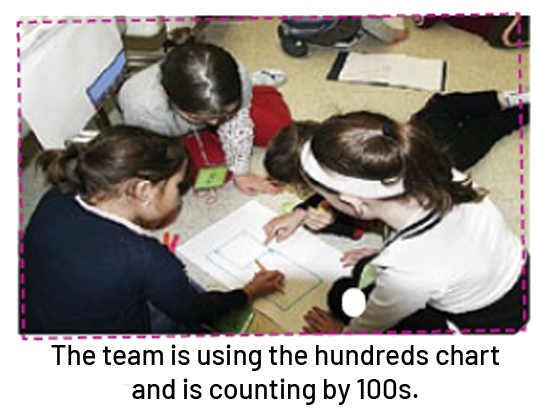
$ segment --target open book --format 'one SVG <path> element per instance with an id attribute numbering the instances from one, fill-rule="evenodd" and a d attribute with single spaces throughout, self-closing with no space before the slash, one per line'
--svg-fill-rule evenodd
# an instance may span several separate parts
<path id="1" fill-rule="evenodd" d="M 331 80 L 346 82 L 397 87 L 411 89 L 441 91 L 445 90 L 446 70 L 446 62 L 439 59 L 429 59 L 397 54 L 367 54 L 351 52 L 340 52 L 327 78 Z"/>

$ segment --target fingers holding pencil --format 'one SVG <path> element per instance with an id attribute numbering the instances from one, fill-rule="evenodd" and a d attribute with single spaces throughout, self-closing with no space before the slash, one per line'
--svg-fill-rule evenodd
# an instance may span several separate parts
<path id="1" fill-rule="evenodd" d="M 274 289 L 273 291 L 284 293 L 284 275 L 280 272 L 276 270 L 267 270 L 264 272 L 259 272 L 266 276 L 266 283 Z"/>
<path id="2" fill-rule="evenodd" d="M 284 288 L 283 284 L 284 276 L 280 271 L 276 270 L 270 270 L 265 267 L 257 258 L 255 261 L 256 265 L 260 268 L 260 272 L 256 273 L 268 274 L 268 279 L 272 280 L 274 285 L 276 286 L 278 291 L 280 291 L 284 293 Z"/>
<path id="3" fill-rule="evenodd" d="M 277 270 L 269 270 L 258 260 L 254 260 L 259 269 L 261 270 L 255 273 L 251 281 L 246 284 L 243 288 L 251 300 L 268 295 L 277 291 L 282 292 L 284 291 L 284 275 Z"/>
<path id="4" fill-rule="evenodd" d="M 267 271 L 267 269 L 258 259 L 255 259 L 254 261 L 256 265 L 261 269 L 259 270 L 263 272 Z"/>

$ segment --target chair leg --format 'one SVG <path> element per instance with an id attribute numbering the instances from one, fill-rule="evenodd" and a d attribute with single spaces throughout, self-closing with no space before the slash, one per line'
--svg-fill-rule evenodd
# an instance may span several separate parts
<path id="1" fill-rule="evenodd" d="M 103 106 L 97 112 L 94 118 L 94 120 L 96 123 L 100 131 L 102 131 L 113 126 Z"/>

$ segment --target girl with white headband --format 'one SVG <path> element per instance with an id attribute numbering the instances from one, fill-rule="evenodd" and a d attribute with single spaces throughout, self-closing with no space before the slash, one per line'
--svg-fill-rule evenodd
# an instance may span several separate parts
<path id="1" fill-rule="evenodd" d="M 436 94 L 431 97 L 421 110 L 415 113 L 410 120 L 430 130 L 432 139 L 441 144 L 448 152 L 456 169 L 465 173 L 489 152 L 493 145 L 522 126 L 529 124 L 530 107 L 528 90 L 523 92 L 490 90 L 481 92 Z M 279 243 L 292 235 L 296 229 L 302 225 L 313 232 L 334 234 L 359 239 L 365 231 L 375 231 L 379 226 L 377 221 L 358 221 L 327 207 L 321 196 L 315 194 L 295 207 L 293 211 L 272 219 L 265 227 L 267 241 L 275 240 Z M 308 185 L 301 176 L 299 162 L 299 153 L 304 143 L 311 138 L 320 123 L 304 121 L 297 121 L 284 128 L 270 143 L 264 159 L 264 166 L 272 182 L 280 184 L 289 184 L 299 190 L 308 190 Z M 343 266 L 351 266 L 364 256 L 370 254 L 372 250 L 358 248 L 343 253 L 342 262 Z"/>
<path id="2" fill-rule="evenodd" d="M 342 279 L 333 286 L 328 299 L 330 313 L 316 308 L 305 314 L 306 331 L 317 332 L 408 330 L 445 330 L 449 320 L 462 330 L 474 332 L 481 330 L 516 331 L 526 323 L 527 313 L 524 302 L 529 271 L 527 257 L 518 238 L 510 230 L 497 208 L 486 195 L 486 191 L 475 186 L 470 179 L 453 171 L 450 160 L 426 131 L 413 122 L 400 125 L 382 115 L 364 112 L 331 117 L 316 130 L 311 141 L 304 145 L 300 158 L 303 175 L 316 192 L 320 194 L 337 210 L 363 220 L 379 219 L 386 223 L 393 231 L 380 253 L 358 264 L 351 278 Z M 374 284 L 361 288 L 367 297 L 366 306 L 362 315 L 352 318 L 342 311 L 341 296 L 350 287 L 357 287 L 368 278 L 373 279 Z"/>

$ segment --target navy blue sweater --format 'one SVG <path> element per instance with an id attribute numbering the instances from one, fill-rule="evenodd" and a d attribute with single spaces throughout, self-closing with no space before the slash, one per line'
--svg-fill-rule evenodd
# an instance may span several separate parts
<path id="1" fill-rule="evenodd" d="M 226 292 L 199 292 L 190 284 L 184 266 L 176 256 L 157 240 L 137 233 L 122 224 L 99 216 L 85 209 L 71 196 L 63 195 L 52 189 L 41 200 L 29 223 L 24 237 L 25 285 L 25 324 L 24 333 L 149 333 L 149 317 L 147 301 L 178 322 L 190 328 L 210 322 L 246 305 L 248 298 L 242 290 Z"/>

